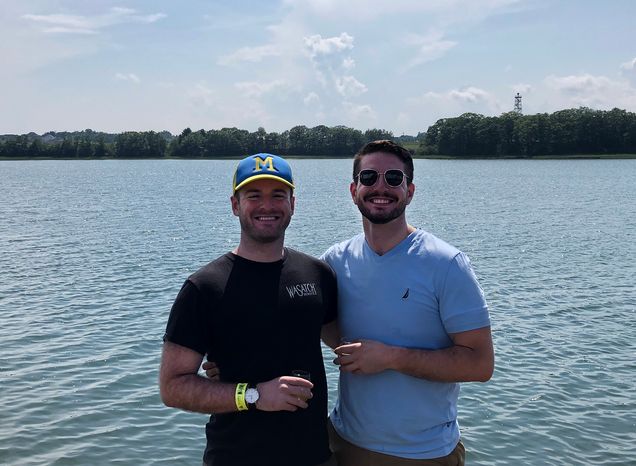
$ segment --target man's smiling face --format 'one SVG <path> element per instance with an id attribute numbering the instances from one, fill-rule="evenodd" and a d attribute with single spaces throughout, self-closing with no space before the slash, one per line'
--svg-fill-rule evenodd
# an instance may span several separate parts
<path id="1" fill-rule="evenodd" d="M 278 181 L 269 179 L 262 179 L 251 182 L 240 189 L 231 199 L 234 214 L 239 217 L 242 233 L 247 235 L 252 240 L 256 242 L 269 243 L 277 240 L 284 236 L 285 231 L 289 224 L 294 211 L 294 205 L 295 199 L 290 188 Z"/>
<path id="2" fill-rule="evenodd" d="M 351 184 L 350 189 L 353 200 L 364 217 L 374 224 L 386 224 L 403 215 L 412 198 L 414 190 L 413 184 L 408 184 L 405 178 L 401 185 L 394 187 L 387 185 L 383 175 L 380 175 L 373 186 L 365 186 L 356 179 Z M 383 174 L 388 170 L 394 169 L 405 171 L 404 163 L 395 155 L 383 152 L 369 153 L 360 159 L 359 170 L 371 169 Z"/>

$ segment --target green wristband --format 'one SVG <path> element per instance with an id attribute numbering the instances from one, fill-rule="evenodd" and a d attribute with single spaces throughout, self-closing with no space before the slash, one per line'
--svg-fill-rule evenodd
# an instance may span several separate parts
<path id="1" fill-rule="evenodd" d="M 235 401 L 238 411 L 249 410 L 245 400 L 245 395 L 248 383 L 238 383 L 236 387 L 235 396 Z"/>

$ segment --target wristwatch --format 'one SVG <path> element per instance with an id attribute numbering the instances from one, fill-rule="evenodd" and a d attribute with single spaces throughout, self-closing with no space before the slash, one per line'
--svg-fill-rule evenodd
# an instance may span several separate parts
<path id="1" fill-rule="evenodd" d="M 251 410 L 256 408 L 256 403 L 258 400 L 260 395 L 256 387 L 257 386 L 249 385 L 245 393 L 245 400 L 249 410 Z"/>

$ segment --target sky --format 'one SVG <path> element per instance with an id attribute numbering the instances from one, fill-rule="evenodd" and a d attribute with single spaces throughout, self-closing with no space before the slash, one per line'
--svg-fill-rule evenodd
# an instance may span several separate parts
<path id="1" fill-rule="evenodd" d="M 2 0 L 0 11 L 0 135 L 91 129 L 108 132 L 166 130 L 178 135 L 184 128 L 211 130 L 227 127 L 281 132 L 297 125 L 343 125 L 357 129 L 382 128 L 398 135 L 421 133 L 438 120 L 470 112 L 493 116 L 513 110 L 515 93 L 522 94 L 523 114 L 548 113 L 567 108 L 620 109 L 636 112 L 636 2 L 629 0 L 308 0 L 191 1 L 139 0 Z"/>

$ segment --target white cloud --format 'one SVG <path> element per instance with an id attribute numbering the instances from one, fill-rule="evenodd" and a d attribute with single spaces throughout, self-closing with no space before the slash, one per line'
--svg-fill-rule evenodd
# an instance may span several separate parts
<path id="1" fill-rule="evenodd" d="M 481 89 L 473 87 L 469 87 L 464 89 L 450 91 L 448 95 L 455 100 L 469 102 L 485 101 L 489 96 L 487 92 Z"/>
<path id="2" fill-rule="evenodd" d="M 131 82 L 136 84 L 140 83 L 140 79 L 136 74 L 132 73 L 125 74 L 123 73 L 116 73 L 115 78 L 118 80 L 126 81 Z"/>
<path id="3" fill-rule="evenodd" d="M 101 29 L 119 24 L 128 23 L 153 23 L 167 16 L 163 13 L 159 13 L 148 15 L 138 15 L 135 10 L 127 8 L 115 7 L 104 14 L 91 16 L 60 14 L 23 14 L 22 18 L 34 24 L 41 26 L 43 32 L 55 34 L 96 34 Z"/>
<path id="4" fill-rule="evenodd" d="M 346 101 L 342 104 L 346 115 L 349 120 L 358 124 L 363 124 L 372 125 L 377 119 L 377 114 L 370 105 L 366 104 L 359 105 L 351 102 Z"/>
<path id="5" fill-rule="evenodd" d="M 207 82 L 200 82 L 186 92 L 189 105 L 188 126 L 197 127 L 208 129 L 227 127 L 235 127 L 252 130 L 262 126 L 270 130 L 273 121 L 279 125 L 277 114 L 268 110 L 267 103 L 257 97 L 264 95 L 268 87 L 275 88 L 275 85 L 252 83 L 237 83 L 229 89 L 218 89 Z"/>
<path id="6" fill-rule="evenodd" d="M 406 43 L 417 47 L 417 51 L 415 57 L 410 60 L 406 65 L 402 71 L 406 71 L 418 65 L 436 60 L 442 57 L 451 49 L 457 45 L 457 42 L 443 39 L 443 35 L 438 32 L 432 32 L 425 36 L 414 34 L 410 34 L 405 39 Z"/>
<path id="7" fill-rule="evenodd" d="M 379 18 L 386 18 L 392 15 L 399 16 L 425 13 L 446 16 L 448 21 L 455 19 L 468 19 L 481 18 L 488 15 L 494 10 L 498 10 L 520 3 L 519 0 L 429 0 L 394 0 L 390 2 L 383 0 L 349 0 L 345 2 L 337 0 L 285 0 L 284 3 L 296 10 L 304 10 L 308 15 L 317 16 L 330 20 L 337 18 L 344 20 L 369 21 Z"/>
<path id="8" fill-rule="evenodd" d="M 270 93 L 276 90 L 283 88 L 288 87 L 288 83 L 283 80 L 276 80 L 267 83 L 251 82 L 243 82 L 235 83 L 235 88 L 242 92 L 245 97 L 260 97 L 266 93 Z"/>
<path id="9" fill-rule="evenodd" d="M 607 109 L 618 107 L 632 110 L 636 108 L 636 88 L 624 79 L 613 79 L 606 76 L 596 76 L 589 74 L 558 76 L 550 75 L 544 79 L 544 84 L 551 95 L 550 104 L 557 109 L 584 106 L 596 109 Z"/>
<path id="10" fill-rule="evenodd" d="M 266 45 L 251 47 L 244 47 L 239 49 L 231 54 L 220 57 L 217 63 L 221 65 L 231 65 L 243 62 L 259 62 L 268 57 L 280 56 L 282 52 L 278 46 L 271 44 Z"/>
<path id="11" fill-rule="evenodd" d="M 502 105 L 492 93 L 486 90 L 472 86 L 453 89 L 442 92 L 427 92 L 419 96 L 407 99 L 402 111 L 406 114 L 402 117 L 405 121 L 408 115 L 412 115 L 411 124 L 422 130 L 434 123 L 437 119 L 457 116 L 467 112 L 477 113 L 487 115 L 497 115 L 507 110 L 512 110 L 512 103 L 507 107 Z M 426 112 L 421 111 L 426 108 Z"/>
<path id="12" fill-rule="evenodd" d="M 632 86 L 636 86 L 636 57 L 630 61 L 621 64 L 620 69 L 621 69 L 620 74 L 625 77 L 631 81 Z"/>
<path id="13" fill-rule="evenodd" d="M 187 91 L 187 97 L 191 104 L 195 107 L 212 107 L 217 101 L 217 96 L 213 89 L 212 89 L 205 83 L 197 83 L 193 88 Z"/>
<path id="14" fill-rule="evenodd" d="M 338 2 L 330 0 L 284 0 L 284 17 L 263 29 L 271 35 L 262 42 L 245 43 L 248 47 L 231 49 L 218 55 L 217 65 L 232 65 L 246 63 L 259 63 L 259 82 L 235 83 L 232 95 L 241 94 L 240 99 L 259 99 L 262 109 L 279 120 L 279 126 L 287 119 L 271 105 L 270 99 L 261 99 L 267 92 L 262 80 L 284 80 L 295 93 L 288 93 L 289 101 L 296 99 L 299 111 L 314 111 L 310 114 L 298 114 L 297 118 L 314 118 L 317 111 L 326 114 L 323 123 L 354 125 L 386 119 L 382 124 L 390 129 L 395 124 L 398 112 L 380 112 L 369 104 L 375 96 L 377 85 L 372 85 L 374 77 L 368 74 L 362 75 L 361 69 L 368 70 L 370 64 L 390 53 L 397 64 L 391 71 L 395 79 L 403 79 L 395 73 L 438 60 L 458 47 L 458 40 L 451 36 L 450 25 L 476 21 L 500 12 L 518 0 L 453 0 L 447 1 L 395 0 L 391 2 L 376 0 L 353 0 L 349 2 Z M 435 101 L 440 108 L 446 105 L 466 111 L 492 111 L 499 108 L 495 98 L 468 87 L 460 88 Z M 404 115 L 414 115 L 413 121 L 421 121 L 421 115 L 430 111 L 421 108 L 404 110 Z M 410 21 L 404 21 L 405 14 L 409 19 L 415 15 L 425 16 L 416 28 L 410 29 Z M 401 27 L 381 28 L 399 19 Z M 415 35 L 406 35 L 410 31 L 425 31 Z M 369 29 L 368 22 L 372 20 L 378 23 Z M 363 96 L 369 96 L 367 102 L 360 102 Z M 456 37 L 462 37 L 465 33 L 459 30 Z M 331 26 L 325 30 L 326 18 Z M 370 33 L 377 28 L 382 34 Z M 365 60 L 364 67 L 360 67 L 360 60 Z M 411 124 L 419 128 L 420 122 Z"/>
<path id="15" fill-rule="evenodd" d="M 636 58 L 633 58 L 632 60 L 621 64 L 620 67 L 621 69 L 626 70 L 635 70 L 636 68 Z"/>
<path id="16" fill-rule="evenodd" d="M 474 103 L 479 101 L 486 102 L 491 98 L 490 94 L 485 90 L 470 86 L 462 89 L 453 89 L 442 93 L 432 92 L 428 92 L 418 99 L 421 101 L 436 100 Z"/>
<path id="17" fill-rule="evenodd" d="M 531 93 L 534 90 L 532 85 L 525 83 L 518 83 L 511 86 L 510 86 L 514 93 L 518 93 L 525 94 Z"/>
<path id="18" fill-rule="evenodd" d="M 350 52 L 354 47 L 354 37 L 344 31 L 338 36 L 323 38 L 320 34 L 303 38 L 306 53 L 310 59 L 316 72 L 316 79 L 325 87 L 329 87 L 339 95 L 347 99 L 361 95 L 368 90 L 367 86 L 349 73 L 355 65 L 354 59 L 348 55 L 343 57 L 342 55 Z"/>
<path id="19" fill-rule="evenodd" d="M 342 68 L 346 70 L 350 70 L 354 68 L 355 67 L 355 63 L 354 59 L 350 57 L 346 57 L 342 62 Z"/>
<path id="20" fill-rule="evenodd" d="M 360 95 L 367 91 L 367 86 L 360 82 L 353 76 L 344 76 L 336 78 L 335 82 L 336 88 L 339 94 L 346 98 L 359 96 Z"/>
<path id="21" fill-rule="evenodd" d="M 120 100 L 121 117 L 97 113 L 90 120 L 122 129 L 127 124 L 157 126 L 159 121 L 172 119 L 171 130 L 188 126 L 210 128 L 228 126 L 282 131 L 296 124 L 342 124 L 362 129 L 377 120 L 377 127 L 414 134 L 440 118 L 456 116 L 467 111 L 492 115 L 512 110 L 515 92 L 522 93 L 526 114 L 587 105 L 596 108 L 620 107 L 636 111 L 636 58 L 623 39 L 606 52 L 606 61 L 595 62 L 592 56 L 570 52 L 565 60 L 556 46 L 551 64 L 538 63 L 534 74 L 522 73 L 524 62 L 545 48 L 540 25 L 557 12 L 531 0 L 454 0 L 286 0 L 243 7 L 229 7 L 216 3 L 193 17 L 191 11 L 161 7 L 109 8 L 113 5 L 138 5 L 142 3 L 88 2 L 45 0 L 30 2 L 4 1 L 0 18 L 0 46 L 3 63 L 0 102 L 6 108 L 26 109 L 2 120 L 4 127 L 33 129 L 36 124 L 48 129 L 62 121 L 52 109 L 62 108 L 72 91 L 75 105 L 63 125 L 72 126 L 89 112 L 85 102 Z M 509 39 L 519 47 L 501 46 L 499 35 L 483 34 L 495 24 L 518 32 Z M 166 16 L 158 11 L 178 15 L 170 28 L 146 27 Z M 528 23 L 526 15 L 505 15 L 513 9 L 535 8 L 537 21 Z M 631 31 L 617 24 L 617 38 L 630 38 Z M 533 27 L 539 42 L 526 41 Z M 598 70 L 595 75 L 579 75 L 577 70 Z M 489 52 L 483 60 L 476 58 L 475 50 Z M 242 75 L 225 66 L 245 67 Z M 477 24 L 487 17 L 494 18 L 491 24 Z M 17 96 L 23 96 L 30 105 L 21 105 Z M 602 70 L 611 56 L 612 69 Z M 144 105 L 152 94 L 154 107 Z M 83 78 L 90 85 L 74 85 Z M 144 85 L 144 95 L 133 92 Z M 161 106 L 172 109 L 162 113 Z"/>
<path id="22" fill-rule="evenodd" d="M 344 32 L 336 37 L 324 38 L 319 34 L 304 38 L 305 47 L 308 51 L 310 56 L 314 58 L 320 55 L 329 55 L 340 52 L 344 50 L 349 50 L 353 48 L 354 37 Z"/>
<path id="23" fill-rule="evenodd" d="M 52 28 L 47 28 L 42 31 L 48 34 L 70 34 L 87 35 L 91 35 L 99 33 L 95 30 L 91 29 L 79 28 L 57 27 L 50 27 Z"/>
<path id="24" fill-rule="evenodd" d="M 440 118 L 454 117 L 467 112 L 472 112 L 492 116 L 513 110 L 514 94 L 519 91 L 524 98 L 523 104 L 526 115 L 541 112 L 552 112 L 566 108 L 575 108 L 583 106 L 602 110 L 617 107 L 632 111 L 636 110 L 636 88 L 625 79 L 612 79 L 606 76 L 596 76 L 588 74 L 576 75 L 561 76 L 549 75 L 541 82 L 536 84 L 520 83 L 509 86 L 504 94 L 499 95 L 492 91 L 473 86 L 450 89 L 440 92 L 428 92 L 406 100 L 403 106 L 405 115 L 400 118 L 405 126 L 409 115 L 413 115 L 413 122 L 422 118 L 422 108 L 426 108 L 426 114 L 430 116 L 434 115 L 434 120 L 422 121 L 419 126 L 424 128 Z"/>
<path id="25" fill-rule="evenodd" d="M 303 99 L 303 103 L 307 106 L 311 106 L 319 104 L 320 100 L 319 96 L 314 92 L 309 92 Z"/>
<path id="26" fill-rule="evenodd" d="M 87 18 L 80 16 L 58 14 L 42 15 L 27 14 L 22 16 L 22 18 L 32 22 L 45 24 L 52 26 L 44 29 L 44 32 L 51 32 L 52 29 L 57 29 L 64 30 L 68 32 L 75 31 L 88 31 L 92 32 L 90 22 Z"/>
<path id="27" fill-rule="evenodd" d="M 595 76 L 588 74 L 584 74 L 582 75 L 574 75 L 558 77 L 558 76 L 551 75 L 545 78 L 545 82 L 547 86 L 562 92 L 574 95 L 600 91 L 605 90 L 612 86 L 612 80 L 604 76 Z"/>

